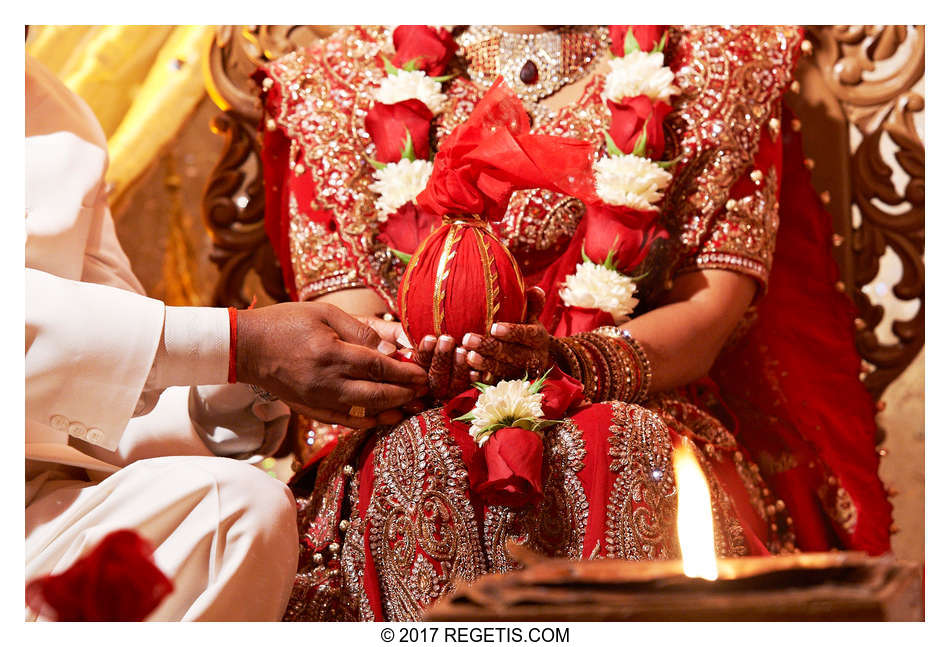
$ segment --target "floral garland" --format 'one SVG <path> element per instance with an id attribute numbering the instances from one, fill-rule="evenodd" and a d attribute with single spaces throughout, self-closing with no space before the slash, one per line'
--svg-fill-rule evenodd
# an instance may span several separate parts
<path id="1" fill-rule="evenodd" d="M 670 99 L 679 91 L 674 82 L 674 74 L 663 62 L 668 32 L 660 26 L 640 26 L 618 25 L 610 28 L 611 50 L 615 57 L 609 63 L 611 70 L 605 80 L 604 99 L 611 113 L 611 127 L 605 135 L 607 154 L 593 165 L 597 194 L 604 204 L 588 206 L 589 224 L 582 251 L 583 262 L 578 264 L 574 274 L 567 276 L 559 295 L 568 308 L 595 309 L 608 313 L 616 324 L 622 323 L 637 305 L 636 282 L 640 277 L 629 276 L 645 258 L 654 239 L 666 236 L 657 223 L 658 206 L 673 177 L 667 169 L 676 161 L 654 162 L 665 150 L 663 120 L 671 110 Z"/>
<path id="2" fill-rule="evenodd" d="M 628 275 L 645 257 L 651 241 L 666 234 L 654 224 L 660 201 L 673 176 L 666 169 L 673 163 L 653 161 L 665 151 L 663 120 L 671 110 L 670 98 L 678 92 L 672 71 L 663 64 L 667 35 L 664 26 L 610 26 L 612 60 L 605 81 L 604 97 L 611 114 L 611 125 L 605 136 L 607 154 L 593 164 L 597 195 L 603 203 L 588 206 L 589 217 L 596 222 L 585 237 L 584 258 L 559 294 L 566 306 L 600 309 L 608 313 L 619 323 L 636 305 L 636 279 Z M 374 182 L 368 187 L 379 195 L 375 202 L 380 224 L 380 239 L 405 263 L 426 234 L 437 224 L 437 219 L 417 207 L 414 200 L 423 191 L 433 170 L 430 145 L 432 121 L 443 109 L 447 98 L 440 85 L 452 77 L 444 75 L 458 47 L 448 30 L 441 27 L 400 25 L 393 31 L 394 58 L 382 57 L 387 74 L 376 91 L 364 123 L 376 149 Z"/>
<path id="3" fill-rule="evenodd" d="M 412 229 L 423 230 L 437 222 L 417 209 L 414 200 L 425 187 L 433 169 L 429 142 L 432 120 L 442 111 L 446 98 L 440 85 L 451 76 L 443 76 L 457 48 L 451 34 L 443 28 L 411 26 L 398 26 L 393 33 L 394 57 L 392 61 L 382 57 L 387 74 L 374 94 L 375 102 L 366 115 L 366 128 L 376 147 L 376 158 L 369 161 L 375 168 L 374 181 L 368 188 L 380 195 L 375 203 L 381 228 L 381 237 L 397 257 L 406 262 L 419 240 L 413 236 L 408 240 L 398 230 L 412 222 Z M 395 220 L 387 226 L 387 222 L 393 215 Z"/>

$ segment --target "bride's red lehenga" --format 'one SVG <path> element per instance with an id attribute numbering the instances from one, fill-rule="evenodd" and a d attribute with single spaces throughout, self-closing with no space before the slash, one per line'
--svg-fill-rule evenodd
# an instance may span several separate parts
<path id="1" fill-rule="evenodd" d="M 504 546 L 511 538 L 547 555 L 583 559 L 662 559 L 676 557 L 675 490 L 670 461 L 671 443 L 684 436 L 698 445 L 713 497 L 718 554 L 747 555 L 846 548 L 877 554 L 888 550 L 891 508 L 878 477 L 873 402 L 858 379 L 860 364 L 852 339 L 853 307 L 834 287 L 838 272 L 832 258 L 830 218 L 813 191 L 803 161 L 800 136 L 793 132 L 780 100 L 791 78 L 801 41 L 800 29 L 781 27 L 673 27 L 666 52 L 681 93 L 673 102 L 666 159 L 682 156 L 662 212 L 670 243 L 653 251 L 638 313 L 656 306 L 677 274 L 711 267 L 743 273 L 759 282 L 759 296 L 706 378 L 638 404 L 606 402 L 585 406 L 544 435 L 543 501 L 535 507 L 486 506 L 468 487 L 467 460 L 476 449 L 468 433 L 452 433 L 440 408 L 433 408 L 392 428 L 346 434 L 328 457 L 300 473 L 291 484 L 298 498 L 302 558 L 286 619 L 404 620 L 420 618 L 427 607 L 450 590 L 453 581 L 514 568 Z M 363 118 L 385 73 L 380 53 L 392 52 L 390 30 L 346 27 L 313 47 L 282 57 L 266 68 L 263 150 L 268 225 L 292 298 L 306 300 L 344 288 L 373 288 L 395 313 L 395 295 L 404 265 L 380 241 Z M 575 266 L 585 226 L 583 204 L 548 191 L 516 192 L 503 221 L 494 226 L 521 266 L 528 283 L 545 286 L 549 299 L 557 299 L 557 283 Z M 595 74 L 578 102 L 537 120 L 533 132 L 579 137 L 602 145 L 609 115 L 601 97 L 605 77 Z M 438 141 L 468 116 L 485 90 L 462 75 L 443 85 L 449 101 L 435 123 Z"/>

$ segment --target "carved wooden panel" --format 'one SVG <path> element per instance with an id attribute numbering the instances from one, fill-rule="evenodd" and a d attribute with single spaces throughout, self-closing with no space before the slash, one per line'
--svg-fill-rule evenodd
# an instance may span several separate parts
<path id="1" fill-rule="evenodd" d="M 260 146 L 257 130 L 262 111 L 256 86 L 251 76 L 259 66 L 325 34 L 320 28 L 303 26 L 222 26 L 218 27 L 204 59 L 206 84 L 210 97 L 223 111 L 211 122 L 211 129 L 225 138 L 222 156 L 209 177 L 203 198 L 202 214 L 213 243 L 211 258 L 221 271 L 215 288 L 215 305 L 246 307 L 249 303 L 242 289 L 251 270 L 257 274 L 265 291 L 275 300 L 282 301 L 288 299 L 279 266 L 264 229 L 264 198 L 260 164 Z"/>
<path id="2" fill-rule="evenodd" d="M 865 362 L 863 376 L 866 386 L 876 398 L 910 363 L 924 345 L 924 146 L 918 124 L 923 124 L 924 26 L 809 26 L 808 35 L 812 55 L 803 57 L 797 75 L 802 90 L 787 99 L 802 121 L 806 154 L 814 160 L 813 181 L 834 219 L 836 255 L 843 276 L 838 288 L 849 294 L 860 312 L 855 324 L 857 347 Z M 890 293 L 891 298 L 889 314 L 882 304 Z"/>
<path id="3" fill-rule="evenodd" d="M 842 271 L 841 290 L 849 294 L 859 308 L 860 318 L 855 322 L 858 350 L 866 361 L 865 384 L 876 398 L 905 369 L 924 345 L 924 149 L 917 123 L 923 116 L 924 28 L 899 26 L 814 26 L 807 29 L 812 56 L 804 56 L 797 72 L 799 92 L 789 94 L 788 101 L 802 120 L 806 152 L 814 161 L 813 181 L 833 215 L 837 259 Z M 212 258 L 222 271 L 215 292 L 218 305 L 247 305 L 241 289 L 251 269 L 259 275 L 266 292 L 279 301 L 286 299 L 279 268 L 265 234 L 257 127 L 262 113 L 252 73 L 260 64 L 334 31 L 330 26 L 220 26 L 206 56 L 206 79 L 209 95 L 223 109 L 211 127 L 225 137 L 225 149 L 207 184 L 202 212 L 214 244 Z M 885 312 L 876 295 L 883 284 L 902 303 L 920 306 L 904 318 Z M 896 260 L 900 266 L 891 288 L 879 274 Z"/>

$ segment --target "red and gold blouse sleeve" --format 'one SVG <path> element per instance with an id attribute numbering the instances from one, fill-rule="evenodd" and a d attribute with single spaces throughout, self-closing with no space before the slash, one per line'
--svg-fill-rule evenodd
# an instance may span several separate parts
<path id="1" fill-rule="evenodd" d="M 262 128 L 262 157 L 266 199 L 266 216 L 268 233 L 281 261 L 288 290 L 299 300 L 312 299 L 343 288 L 372 287 L 391 303 L 396 291 L 389 271 L 394 264 L 377 241 L 374 196 L 367 186 L 372 182 L 372 168 L 367 159 L 372 144 L 364 127 L 365 113 L 373 93 L 384 73 L 378 55 L 385 40 L 382 29 L 358 27 L 343 29 L 308 49 L 298 50 L 268 64 L 258 73 L 263 91 L 265 113 Z"/>
<path id="2" fill-rule="evenodd" d="M 763 290 L 767 285 L 778 226 L 778 201 L 781 173 L 781 98 L 792 78 L 803 34 L 797 27 L 685 27 L 674 31 L 671 64 L 681 91 L 669 120 L 681 159 L 665 208 L 665 218 L 673 244 L 673 275 L 704 269 L 726 269 L 753 277 Z"/>

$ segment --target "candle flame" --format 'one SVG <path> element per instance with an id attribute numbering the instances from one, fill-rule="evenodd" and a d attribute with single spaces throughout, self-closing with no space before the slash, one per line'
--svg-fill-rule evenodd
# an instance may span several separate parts
<path id="1" fill-rule="evenodd" d="M 677 524 L 684 574 L 690 577 L 697 577 L 709 580 L 716 580 L 718 575 L 715 551 L 714 530 L 710 492 L 703 472 L 694 452 L 694 444 L 685 438 L 673 451 L 673 464 L 678 493 Z"/>

